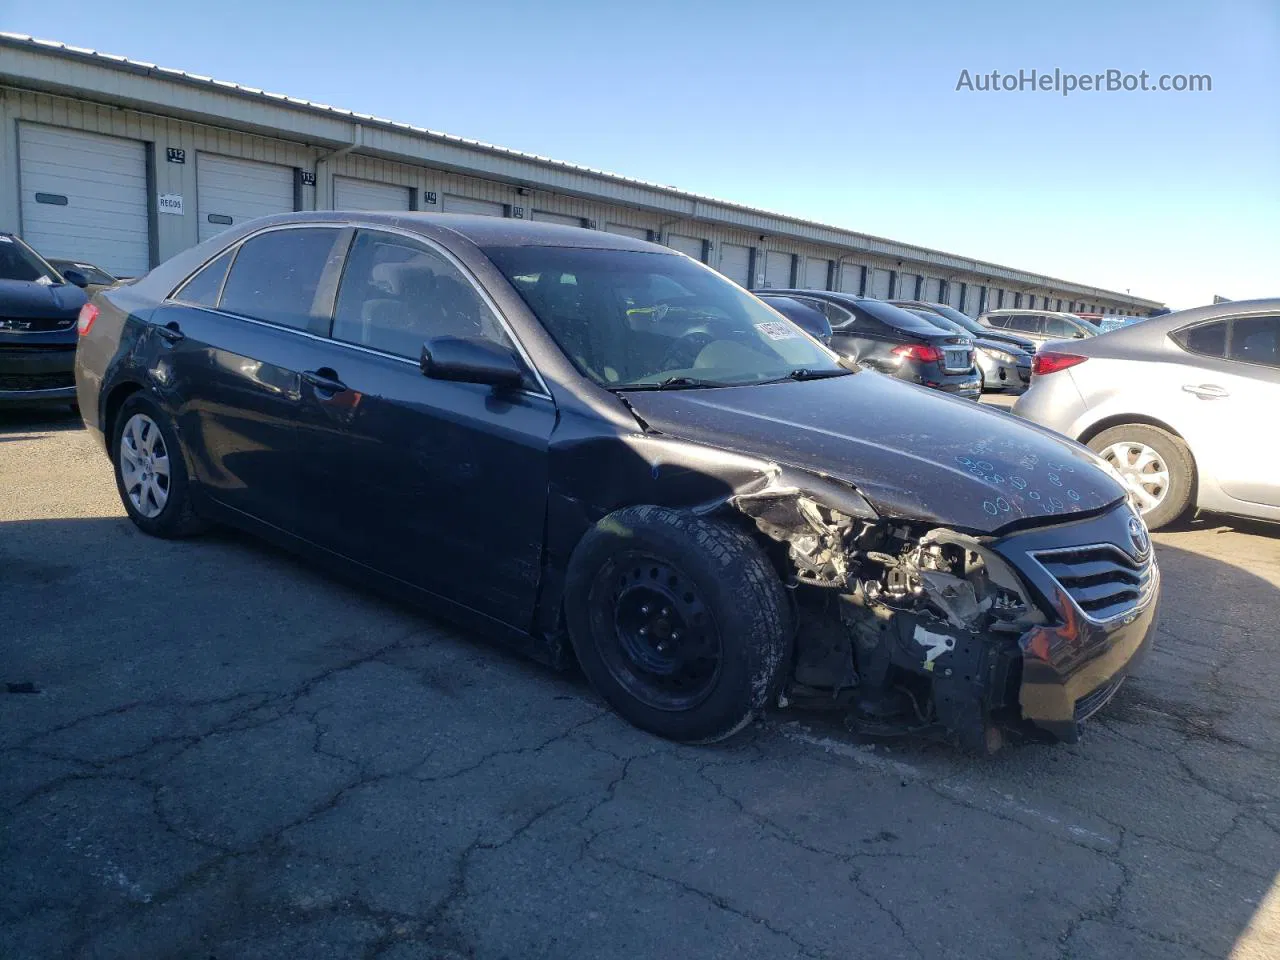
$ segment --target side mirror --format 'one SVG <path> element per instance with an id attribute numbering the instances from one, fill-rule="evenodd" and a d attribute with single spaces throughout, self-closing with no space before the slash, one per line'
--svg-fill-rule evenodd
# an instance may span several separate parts
<path id="1" fill-rule="evenodd" d="M 498 388 L 519 388 L 524 381 L 524 369 L 518 358 L 512 351 L 486 339 L 444 336 L 430 339 L 424 343 L 420 361 L 422 373 L 429 378 L 446 381 L 486 384 Z"/>
<path id="2" fill-rule="evenodd" d="M 68 282 L 78 287 L 83 288 L 87 287 L 89 283 L 87 276 L 79 270 L 73 269 L 60 271 L 64 279 Z"/>
<path id="3" fill-rule="evenodd" d="M 1077 329 L 1072 331 L 1071 337 L 1077 339 L 1084 338 L 1085 334 Z"/>

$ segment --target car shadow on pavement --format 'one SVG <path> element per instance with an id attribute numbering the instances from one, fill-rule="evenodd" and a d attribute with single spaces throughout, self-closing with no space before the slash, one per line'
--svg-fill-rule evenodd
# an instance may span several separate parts
<path id="1" fill-rule="evenodd" d="M 744 957 L 879 955 L 1159 957 L 1266 957 L 1280 931 L 1280 711 L 1272 667 L 1280 656 L 1280 587 L 1229 562 L 1178 547 L 1179 533 L 1157 538 L 1165 590 L 1156 649 L 1075 747 L 1014 746 L 987 760 L 913 740 L 876 748 L 834 735 L 806 744 L 789 734 L 813 719 L 787 712 L 723 747 L 673 747 L 619 723 L 578 678 L 564 677 L 363 589 L 345 585 L 262 543 L 227 531 L 184 542 L 149 539 L 121 517 L 0 522 L 0 681 L 37 692 L 0 695 L 0 956 L 127 955 L 359 955 L 401 940 L 432 955 L 603 957 L 689 954 L 692 931 L 717 954 Z M 615 910 L 618 897 L 662 921 L 639 928 Z"/>
<path id="2" fill-rule="evenodd" d="M 32 406 L 0 408 L 0 442 L 19 440 L 41 439 L 52 432 L 83 429 L 84 425 L 78 412 L 73 412 L 65 407 L 52 408 Z"/>

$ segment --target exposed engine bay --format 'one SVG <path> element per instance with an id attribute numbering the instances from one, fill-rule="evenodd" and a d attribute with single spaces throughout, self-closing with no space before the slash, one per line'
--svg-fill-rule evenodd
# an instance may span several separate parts
<path id="1" fill-rule="evenodd" d="M 1004 731 L 1019 730 L 1018 688 L 1022 665 L 1019 638 L 1047 619 L 1005 560 L 974 537 L 919 522 L 877 518 L 869 511 L 842 512 L 800 492 L 774 489 L 733 499 L 732 504 L 775 544 L 775 560 L 792 573 L 788 583 L 797 615 L 794 667 L 783 703 L 846 710 L 851 729 L 873 735 L 934 732 L 947 734 L 968 748 L 988 753 L 1000 747 Z"/>

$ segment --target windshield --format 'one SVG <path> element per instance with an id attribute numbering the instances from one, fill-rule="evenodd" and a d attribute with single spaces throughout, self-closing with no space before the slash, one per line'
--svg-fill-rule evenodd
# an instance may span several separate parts
<path id="1" fill-rule="evenodd" d="M 32 250 L 16 238 L 8 235 L 0 234 L 0 280 L 35 282 L 43 284 L 63 283 L 62 278 L 41 258 Z"/>
<path id="2" fill-rule="evenodd" d="M 61 260 L 49 260 L 50 264 L 61 272 L 72 268 L 82 273 L 90 284 L 113 284 L 116 279 L 94 265 L 85 263 Z"/>
<path id="3" fill-rule="evenodd" d="M 684 257 L 662 253 L 542 246 L 488 248 L 484 251 L 517 290 L 566 355 L 587 376 L 609 389 L 726 386 L 779 380 L 795 376 L 822 376 L 848 373 L 835 356 L 791 322 L 722 276 Z"/>

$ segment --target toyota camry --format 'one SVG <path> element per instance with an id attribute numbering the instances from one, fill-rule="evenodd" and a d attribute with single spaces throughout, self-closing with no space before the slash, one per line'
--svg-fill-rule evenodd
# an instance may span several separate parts
<path id="1" fill-rule="evenodd" d="M 935 731 L 976 750 L 992 749 L 1006 733 L 1076 740 L 1080 722 L 1110 699 L 1154 631 L 1160 574 L 1144 527 L 1115 472 L 1085 448 L 997 411 L 858 367 L 707 266 L 659 245 L 586 229 L 485 217 L 317 212 L 248 221 L 176 257 L 132 284 L 99 292 L 80 312 L 76 378 L 81 413 L 108 453 L 125 510 L 139 529 L 159 537 L 190 536 L 214 521 L 251 531 L 334 569 L 420 603 L 558 666 L 576 660 L 602 696 L 635 725 L 691 743 L 727 737 L 769 705 L 835 706 L 867 733 Z"/>

